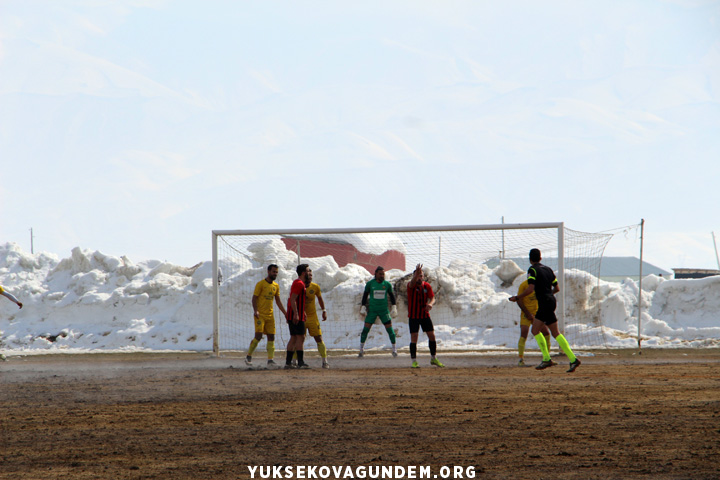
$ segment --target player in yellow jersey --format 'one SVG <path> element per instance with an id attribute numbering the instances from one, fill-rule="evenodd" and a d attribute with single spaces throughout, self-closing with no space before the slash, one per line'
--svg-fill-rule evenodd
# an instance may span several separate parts
<path id="1" fill-rule="evenodd" d="M 275 323 L 273 302 L 276 303 L 284 315 L 286 315 L 286 311 L 280 299 L 279 290 L 279 286 L 275 280 L 278 274 L 278 266 L 274 264 L 270 264 L 267 269 L 267 277 L 256 284 L 252 299 L 252 303 L 254 315 L 255 337 L 251 342 L 248 351 L 245 362 L 248 365 L 252 365 L 252 355 L 265 333 L 267 336 L 267 353 L 268 357 L 267 364 L 270 367 L 276 365 L 273 359 L 274 355 Z"/>
<path id="2" fill-rule="evenodd" d="M 525 347 L 528 334 L 533 322 L 530 320 L 536 313 L 538 309 L 538 303 L 534 292 L 519 301 L 513 299 L 518 297 L 511 297 L 510 301 L 516 301 L 521 310 L 520 337 L 518 342 L 519 366 L 525 366 L 524 357 Z M 541 330 L 546 339 L 548 346 L 550 343 L 550 332 L 546 325 L 542 325 L 545 327 Z M 521 284 L 518 290 L 518 295 L 525 291 L 528 285 L 528 280 L 526 279 Z"/>
<path id="3" fill-rule="evenodd" d="M 314 338 L 317 344 L 318 350 L 322 359 L 322 368 L 329 369 L 329 364 L 327 358 L 327 350 L 322 338 L 322 333 L 316 308 L 315 299 L 317 298 L 321 308 L 323 321 L 327 321 L 327 314 L 324 301 L 322 295 L 321 290 L 318 284 L 312 282 L 313 275 L 312 270 L 308 268 L 307 270 L 305 311 L 307 316 L 306 321 L 306 326 L 308 334 Z"/>

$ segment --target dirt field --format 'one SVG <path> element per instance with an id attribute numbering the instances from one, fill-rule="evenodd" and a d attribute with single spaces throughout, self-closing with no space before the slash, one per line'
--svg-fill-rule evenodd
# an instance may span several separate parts
<path id="1" fill-rule="evenodd" d="M 0 365 L 1 438 L 0 449 L 0 479 L 220 479 L 251 478 L 249 466 L 275 467 L 301 465 L 351 467 L 356 477 L 372 473 L 369 466 L 407 467 L 430 467 L 430 477 L 444 478 L 442 467 L 462 467 L 465 479 L 470 474 L 483 479 L 520 478 L 553 479 L 720 479 L 720 352 L 713 350 L 687 351 L 644 350 L 641 357 L 628 352 L 603 352 L 581 357 L 583 364 L 574 374 L 565 374 L 566 362 L 545 371 L 517 367 L 511 355 L 444 355 L 445 369 L 429 368 L 427 354 L 421 355 L 423 369 L 409 370 L 407 356 L 332 357 L 332 370 L 247 371 L 240 358 L 214 358 L 200 354 L 95 355 L 15 357 Z M 328 470 L 315 470 L 318 478 Z"/>

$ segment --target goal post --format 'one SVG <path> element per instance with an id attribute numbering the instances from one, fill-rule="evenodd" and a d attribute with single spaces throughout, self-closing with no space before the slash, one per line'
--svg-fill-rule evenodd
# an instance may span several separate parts
<path id="1" fill-rule="evenodd" d="M 267 264 L 279 265 L 278 281 L 282 304 L 286 304 L 291 283 L 296 278 L 295 265 L 307 262 L 313 270 L 315 283 L 319 284 L 328 312 L 328 320 L 320 323 L 327 349 L 357 349 L 363 321 L 358 313 L 364 284 L 372 278 L 375 266 L 382 265 L 396 292 L 400 314 L 393 322 L 399 348 L 407 347 L 409 340 L 405 286 L 416 264 L 421 263 L 438 298 L 432 316 L 439 344 L 444 349 L 514 349 L 517 345 L 520 311 L 508 298 L 515 294 L 527 271 L 529 249 L 540 248 L 544 262 L 556 272 L 560 288 L 557 312 L 561 328 L 572 345 L 596 346 L 603 343 L 598 312 L 594 310 L 592 289 L 597 286 L 603 250 L 612 235 L 584 233 L 566 228 L 563 222 L 548 223 L 328 229 L 218 230 L 212 231 L 213 293 L 213 351 L 245 351 L 254 335 L 251 300 L 255 285 L 265 277 Z M 365 349 L 384 349 L 390 345 L 385 330 L 377 327 L 371 330 Z M 283 315 L 275 307 L 276 349 L 284 348 L 289 336 Z M 313 338 L 306 338 L 306 349 L 315 349 Z M 257 350 L 266 348 L 263 340 Z"/>

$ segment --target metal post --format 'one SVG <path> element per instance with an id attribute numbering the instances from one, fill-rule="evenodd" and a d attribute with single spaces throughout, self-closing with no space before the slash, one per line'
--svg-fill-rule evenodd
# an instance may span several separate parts
<path id="1" fill-rule="evenodd" d="M 443 237 L 439 236 L 439 242 L 438 261 L 438 267 L 441 267 L 442 265 L 441 260 L 442 238 Z"/>
<path id="2" fill-rule="evenodd" d="M 218 267 L 217 236 L 213 231 L 212 233 L 212 257 L 213 275 L 212 273 L 213 281 L 213 353 L 217 356 L 219 356 L 219 290 Z"/>
<path id="3" fill-rule="evenodd" d="M 505 259 L 505 233 L 504 235 L 505 230 L 503 229 L 501 230 L 502 240 L 502 248 L 501 259 Z M 504 226 L 504 216 L 502 216 L 501 218 L 501 222 Z"/>
<path id="4" fill-rule="evenodd" d="M 716 260 L 718 265 L 718 269 L 720 269 L 720 256 L 718 255 L 718 251 L 717 244 L 714 232 L 711 232 L 713 237 L 714 249 L 715 247 Z"/>
<path id="5" fill-rule="evenodd" d="M 643 254 L 644 232 L 644 219 L 641 219 L 640 230 L 640 257 L 639 276 L 638 289 L 639 287 L 638 298 L 638 336 L 637 341 L 638 345 L 638 349 L 641 349 L 641 343 L 642 339 L 641 335 L 642 313 L 642 289 L 643 267 Z"/>
<path id="6" fill-rule="evenodd" d="M 34 239 L 33 230 L 31 227 L 30 231 L 31 249 L 31 254 L 34 254 Z"/>
<path id="7" fill-rule="evenodd" d="M 559 319 L 559 331 L 564 334 L 565 326 L 565 275 L 564 252 L 564 222 L 561 222 L 558 228 L 558 281 L 560 290 L 559 293 L 558 303 L 560 308 L 558 310 L 560 314 Z"/>

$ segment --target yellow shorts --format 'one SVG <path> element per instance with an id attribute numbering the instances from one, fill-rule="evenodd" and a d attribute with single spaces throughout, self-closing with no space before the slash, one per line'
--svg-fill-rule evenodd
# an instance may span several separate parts
<path id="1" fill-rule="evenodd" d="M 274 335 L 276 333 L 275 328 L 275 320 L 274 315 L 266 315 L 260 314 L 259 318 L 254 317 L 255 333 L 258 333 Z"/>
<path id="2" fill-rule="evenodd" d="M 532 322 L 527 318 L 524 312 L 521 312 L 521 326 L 532 326 Z M 533 313 L 533 314 L 534 315 L 536 312 Z"/>
<path id="3" fill-rule="evenodd" d="M 317 314 L 312 315 L 307 315 L 306 321 L 305 323 L 308 334 L 313 337 L 322 335 L 322 331 L 321 331 L 319 319 Z"/>

